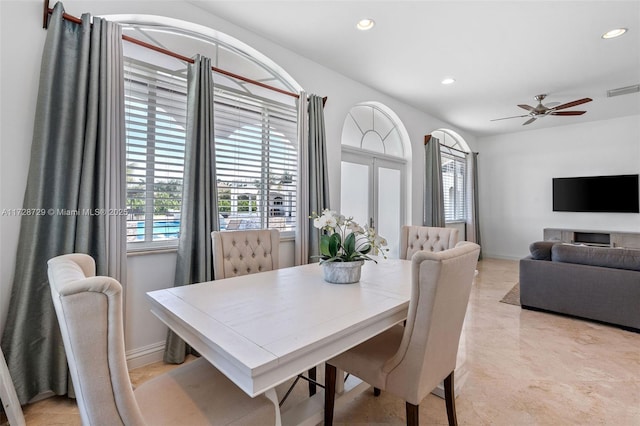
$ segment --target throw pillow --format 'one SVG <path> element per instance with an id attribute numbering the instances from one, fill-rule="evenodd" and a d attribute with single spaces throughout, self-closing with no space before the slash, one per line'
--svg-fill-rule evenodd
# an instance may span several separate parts
<path id="1" fill-rule="evenodd" d="M 534 260 L 551 260 L 551 248 L 558 242 L 552 241 L 539 241 L 532 243 L 529 247 L 531 255 Z"/>

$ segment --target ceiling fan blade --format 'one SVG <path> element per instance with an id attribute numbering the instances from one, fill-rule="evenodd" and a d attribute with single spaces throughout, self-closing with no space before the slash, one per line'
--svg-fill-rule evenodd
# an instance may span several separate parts
<path id="1" fill-rule="evenodd" d="M 531 118 L 525 122 L 524 121 L 523 125 L 527 125 L 535 121 L 536 119 L 536 117 L 533 117 Z"/>
<path id="2" fill-rule="evenodd" d="M 558 106 L 551 108 L 553 110 L 559 110 L 568 108 L 582 104 L 589 102 L 593 101 L 592 100 L 591 98 L 585 98 L 577 100 L 568 103 L 562 104 Z"/>
<path id="3" fill-rule="evenodd" d="M 549 115 L 564 116 L 575 116 L 584 114 L 587 111 L 552 111 L 554 112 L 550 112 Z"/>
<path id="4" fill-rule="evenodd" d="M 535 108 L 525 104 L 518 104 L 517 106 L 524 109 L 528 111 L 535 111 Z"/>
<path id="5" fill-rule="evenodd" d="M 507 117 L 495 119 L 489 120 L 492 121 L 496 121 L 508 119 L 518 118 L 529 117 L 529 115 L 527 114 L 525 115 L 521 115 L 517 116 Z"/>

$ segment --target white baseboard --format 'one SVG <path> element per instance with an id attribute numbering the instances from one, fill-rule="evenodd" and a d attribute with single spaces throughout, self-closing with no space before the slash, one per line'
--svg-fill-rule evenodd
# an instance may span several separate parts
<path id="1" fill-rule="evenodd" d="M 156 343 L 132 350 L 126 352 L 126 357 L 128 369 L 130 370 L 157 362 L 162 361 L 165 345 L 165 341 L 161 341 Z"/>
<path id="2" fill-rule="evenodd" d="M 484 260 L 484 258 L 490 258 L 504 260 L 519 260 L 527 255 L 519 256 L 511 256 L 499 254 L 492 253 L 488 253 L 483 251 L 482 255 Z"/>

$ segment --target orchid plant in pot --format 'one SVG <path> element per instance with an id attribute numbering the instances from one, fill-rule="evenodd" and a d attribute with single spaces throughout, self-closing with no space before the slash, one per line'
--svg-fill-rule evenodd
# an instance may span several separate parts
<path id="1" fill-rule="evenodd" d="M 369 255 L 382 255 L 385 259 L 388 249 L 382 247 L 387 246 L 387 241 L 379 235 L 373 227 L 361 226 L 350 217 L 346 217 L 332 210 L 326 209 L 319 215 L 314 212 L 312 216 L 314 227 L 323 231 L 320 240 L 320 256 L 320 263 L 323 267 L 325 280 L 334 283 L 351 283 L 359 281 L 361 268 L 365 261 L 377 261 Z"/>

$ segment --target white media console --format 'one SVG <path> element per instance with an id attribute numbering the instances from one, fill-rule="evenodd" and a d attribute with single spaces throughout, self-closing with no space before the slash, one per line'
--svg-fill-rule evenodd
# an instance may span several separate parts
<path id="1" fill-rule="evenodd" d="M 559 241 L 569 243 L 605 247 L 616 247 L 636 249 L 640 249 L 640 232 L 605 231 L 583 230 L 548 228 L 543 229 L 543 239 L 546 241 Z"/>

